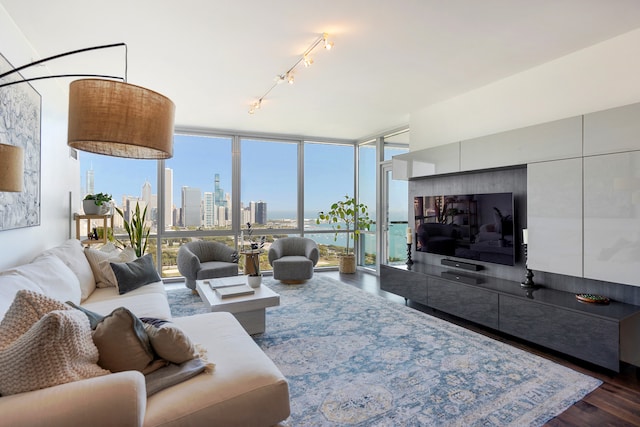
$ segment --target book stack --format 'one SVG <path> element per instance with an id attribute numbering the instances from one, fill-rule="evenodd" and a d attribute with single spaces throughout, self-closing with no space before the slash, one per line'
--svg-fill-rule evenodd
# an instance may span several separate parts
<path id="1" fill-rule="evenodd" d="M 217 286 L 210 282 L 210 287 L 215 291 L 218 296 L 222 299 L 233 297 L 251 295 L 256 291 L 245 283 L 240 283 L 225 285 L 221 285 Z"/>

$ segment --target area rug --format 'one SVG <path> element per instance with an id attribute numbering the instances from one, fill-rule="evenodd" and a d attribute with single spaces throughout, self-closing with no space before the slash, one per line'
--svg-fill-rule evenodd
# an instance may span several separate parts
<path id="1" fill-rule="evenodd" d="M 281 306 L 267 309 L 267 331 L 253 338 L 289 380 L 292 414 L 284 425 L 297 426 L 539 426 L 559 414 L 601 384 L 600 381 L 542 358 L 383 298 L 317 274 L 312 280 L 303 285 L 285 285 L 266 277 L 263 283 L 281 295 Z M 173 316 L 180 316 L 206 311 L 204 303 L 187 289 L 168 291 Z"/>

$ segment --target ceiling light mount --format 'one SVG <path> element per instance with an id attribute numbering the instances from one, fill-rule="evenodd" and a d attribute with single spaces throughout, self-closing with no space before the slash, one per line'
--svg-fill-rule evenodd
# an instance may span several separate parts
<path id="1" fill-rule="evenodd" d="M 256 101 L 252 102 L 248 111 L 249 114 L 253 114 L 260 108 L 263 101 L 276 86 L 286 82 L 292 85 L 295 79 L 294 72 L 295 68 L 301 64 L 305 67 L 311 66 L 314 62 L 311 54 L 320 44 L 327 50 L 331 50 L 334 44 L 328 37 L 329 37 L 328 33 L 323 33 L 307 48 L 293 65 L 285 72 L 276 76 L 275 80 L 272 86 L 260 97 Z"/>

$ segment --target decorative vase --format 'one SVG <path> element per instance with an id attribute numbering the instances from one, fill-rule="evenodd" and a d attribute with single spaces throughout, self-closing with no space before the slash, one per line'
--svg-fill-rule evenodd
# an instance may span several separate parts
<path id="1" fill-rule="evenodd" d="M 340 256 L 339 271 L 341 273 L 353 274 L 356 270 L 355 259 L 355 255 L 350 254 L 348 255 L 344 255 Z"/>
<path id="2" fill-rule="evenodd" d="M 94 200 L 83 200 L 83 210 L 86 215 L 103 215 L 109 213 L 110 207 L 107 203 L 103 203 L 101 206 L 96 205 Z"/>
<path id="3" fill-rule="evenodd" d="M 258 288 L 261 286 L 262 276 L 263 275 L 252 276 L 254 275 L 250 275 L 248 276 L 247 277 L 247 282 L 250 287 L 254 288 Z"/>

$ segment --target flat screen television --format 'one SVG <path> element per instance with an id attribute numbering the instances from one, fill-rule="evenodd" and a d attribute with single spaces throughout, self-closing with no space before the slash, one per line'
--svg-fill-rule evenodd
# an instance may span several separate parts
<path id="1" fill-rule="evenodd" d="M 515 264 L 514 230 L 514 203 L 512 193 L 489 193 L 479 194 L 424 196 L 414 198 L 415 228 L 415 249 L 419 252 L 424 252 L 470 260 L 509 265 Z"/>

